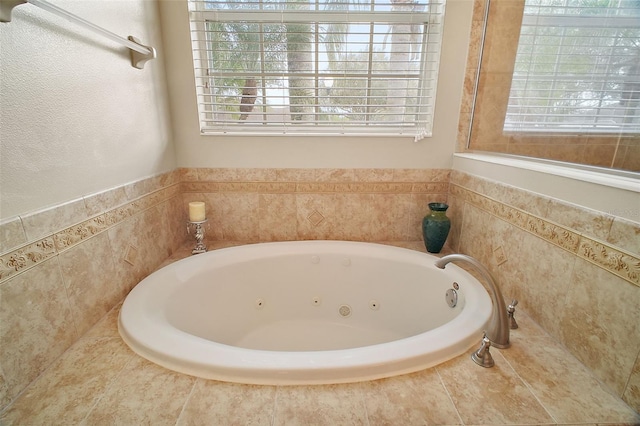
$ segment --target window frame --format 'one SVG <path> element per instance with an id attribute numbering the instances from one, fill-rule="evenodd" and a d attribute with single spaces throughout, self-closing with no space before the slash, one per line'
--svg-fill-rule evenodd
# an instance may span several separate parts
<path id="1" fill-rule="evenodd" d="M 206 26 L 207 17 L 220 15 L 219 12 L 201 9 L 202 0 L 188 0 L 195 82 L 201 135 L 275 136 L 351 136 L 388 137 L 398 136 L 411 137 L 417 140 L 432 136 L 433 121 L 435 114 L 435 107 L 443 29 L 445 0 L 435 0 L 434 4 L 440 9 L 435 19 L 427 21 L 429 25 L 433 25 L 437 32 L 425 31 L 421 42 L 423 53 L 419 67 L 413 76 L 419 80 L 418 95 L 420 99 L 428 99 L 427 103 L 422 103 L 416 106 L 417 110 L 413 114 L 402 113 L 406 115 L 414 115 L 419 118 L 410 122 L 390 125 L 377 124 L 362 126 L 346 124 L 334 125 L 319 125 L 311 126 L 306 124 L 292 123 L 290 119 L 275 123 L 264 120 L 260 125 L 240 123 L 227 126 L 205 125 L 216 120 L 216 112 L 203 107 L 213 95 L 205 80 L 211 77 L 210 72 L 203 73 L 204 66 L 198 67 L 198 62 L 203 63 L 209 60 L 202 54 L 207 51 Z M 338 14 L 334 13 L 334 19 L 341 19 L 347 22 L 354 22 L 345 15 L 351 15 L 358 22 L 363 19 L 372 19 L 372 14 L 365 12 L 350 12 Z M 326 77 L 331 75 L 319 72 L 316 54 L 315 62 L 315 99 L 319 99 L 318 92 L 318 75 Z M 368 81 L 385 76 L 369 68 L 367 74 L 359 74 L 357 78 L 366 78 Z M 313 10 L 296 16 L 301 22 L 314 23 Z M 424 52 L 429 43 L 438 45 L 436 52 Z M 228 17 L 246 17 L 237 12 L 224 13 Z M 428 60 L 435 64 L 435 68 L 429 70 L 425 64 Z M 412 23 L 416 21 L 415 14 L 406 13 Z M 422 85 L 427 81 L 431 86 L 426 88 Z M 317 117 L 318 102 L 314 103 Z M 315 36 L 315 48 L 317 51 L 317 36 Z M 430 12 L 426 16 L 433 17 Z M 279 17 L 281 12 L 276 12 Z M 319 120 L 313 123 L 318 124 Z"/>

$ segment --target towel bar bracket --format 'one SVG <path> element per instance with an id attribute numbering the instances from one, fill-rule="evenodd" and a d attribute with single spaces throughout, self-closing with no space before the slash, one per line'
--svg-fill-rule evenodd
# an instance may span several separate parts
<path id="1" fill-rule="evenodd" d="M 144 48 L 148 49 L 149 53 L 141 53 L 135 50 L 131 49 L 130 50 L 131 65 L 138 69 L 143 69 L 147 61 L 151 60 L 156 58 L 156 50 L 154 47 L 141 44 L 139 40 L 132 36 L 128 36 L 128 40 L 139 45 Z"/>
<path id="2" fill-rule="evenodd" d="M 0 22 L 10 22 L 13 8 L 19 5 L 28 2 L 25 0 L 0 0 Z"/>

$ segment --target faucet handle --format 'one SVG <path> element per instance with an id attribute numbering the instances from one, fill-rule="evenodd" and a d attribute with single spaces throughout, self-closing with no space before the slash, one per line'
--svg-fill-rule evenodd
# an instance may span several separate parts
<path id="1" fill-rule="evenodd" d="M 492 356 L 490 352 L 491 343 L 485 332 L 482 340 L 480 348 L 471 355 L 472 360 L 477 364 L 483 367 L 488 368 L 493 367 L 495 363 Z"/>
<path id="2" fill-rule="evenodd" d="M 517 329 L 518 325 L 515 319 L 514 315 L 515 311 L 515 307 L 518 303 L 517 299 L 513 299 L 511 303 L 507 308 L 507 312 L 510 324 L 510 328 L 513 329 Z"/>

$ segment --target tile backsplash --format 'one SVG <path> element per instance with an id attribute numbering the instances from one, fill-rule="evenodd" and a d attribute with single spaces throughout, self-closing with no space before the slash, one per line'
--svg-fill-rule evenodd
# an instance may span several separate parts
<path id="1" fill-rule="evenodd" d="M 181 171 L 176 170 L 6 221 L 0 225 L 0 407 L 4 407 L 127 294 L 134 285 L 151 272 L 186 241 L 179 184 Z"/>
<path id="2" fill-rule="evenodd" d="M 524 310 L 580 360 L 601 380 L 636 410 L 640 411 L 640 313 L 637 308 L 640 304 L 640 223 L 628 221 L 604 212 L 590 210 L 499 183 L 455 171 L 451 175 L 449 200 L 453 226 L 449 243 L 452 249 L 475 257 L 488 266 L 502 287 L 504 295 L 519 300 L 518 308 Z"/>
<path id="3" fill-rule="evenodd" d="M 640 223 L 623 220 L 612 214 L 590 210 L 455 171 L 439 169 L 213 169 L 197 168 L 177 170 L 0 223 L 0 408 L 8 404 L 54 360 L 168 256 L 192 238 L 186 231 L 188 201 L 205 201 L 209 220 L 204 231 L 207 241 L 271 241 L 317 239 L 336 239 L 370 241 L 421 241 L 420 223 L 431 201 L 449 202 L 453 227 L 447 244 L 452 249 L 477 257 L 490 268 L 502 286 L 505 296 L 520 299 L 520 306 L 571 351 L 617 394 L 636 410 L 640 410 L 640 325 Z"/>

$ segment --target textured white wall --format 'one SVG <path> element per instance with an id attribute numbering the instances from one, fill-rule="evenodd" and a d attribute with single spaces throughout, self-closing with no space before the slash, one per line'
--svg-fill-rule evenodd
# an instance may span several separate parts
<path id="1" fill-rule="evenodd" d="M 135 69 L 130 64 L 128 49 L 27 3 L 14 8 L 11 23 L 0 23 L 0 219 L 40 209 L 158 173 L 171 170 L 176 166 L 175 151 L 171 138 L 157 2 L 146 0 L 84 0 L 80 1 L 52 0 L 53 4 L 124 37 L 132 35 L 157 48 L 159 58 L 147 63 L 144 70 Z"/>
<path id="2" fill-rule="evenodd" d="M 472 0 L 448 0 L 446 8 L 444 41 L 439 80 L 433 137 L 415 143 L 410 138 L 326 138 L 289 136 L 264 138 L 229 136 L 200 136 L 195 96 L 194 79 L 191 58 L 187 7 L 184 1 L 160 0 L 160 10 L 168 66 L 167 74 L 171 103 L 178 162 L 181 167 L 221 167 L 346 168 L 374 167 L 389 168 L 451 168 L 456 137 L 472 12 Z"/>

